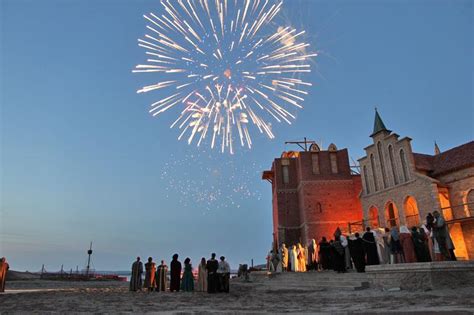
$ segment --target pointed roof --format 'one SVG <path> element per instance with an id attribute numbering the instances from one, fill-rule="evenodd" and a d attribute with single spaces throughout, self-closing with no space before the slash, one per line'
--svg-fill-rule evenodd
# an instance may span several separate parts
<path id="1" fill-rule="evenodd" d="M 375 116 L 373 133 L 371 134 L 371 138 L 372 137 L 376 134 L 382 131 L 387 131 L 388 133 L 392 132 L 386 128 L 377 110 L 377 108 L 375 108 Z"/>
<path id="2" fill-rule="evenodd" d="M 437 144 L 435 140 L 434 145 L 434 151 L 435 155 L 439 155 L 441 152 L 438 145 Z"/>

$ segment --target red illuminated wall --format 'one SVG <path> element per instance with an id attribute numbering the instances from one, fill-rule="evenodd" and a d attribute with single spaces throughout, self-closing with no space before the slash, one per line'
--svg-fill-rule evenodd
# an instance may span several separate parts
<path id="1" fill-rule="evenodd" d="M 292 158 L 279 158 L 275 159 L 272 166 L 273 176 L 272 190 L 273 194 L 273 214 L 274 232 L 279 244 L 284 243 L 291 245 L 298 242 L 305 244 L 313 238 L 319 241 L 323 235 L 330 239 L 337 227 L 347 231 L 348 223 L 362 220 L 362 210 L 358 196 L 361 190 L 361 179 L 359 175 L 351 175 L 347 149 L 331 152 L 327 151 L 311 152 L 299 152 L 299 156 Z M 283 183 L 282 162 L 288 164 L 289 174 L 289 183 Z M 337 156 L 337 174 L 331 170 L 330 154 Z M 319 170 L 318 174 L 313 173 L 313 154 L 318 154 Z"/>

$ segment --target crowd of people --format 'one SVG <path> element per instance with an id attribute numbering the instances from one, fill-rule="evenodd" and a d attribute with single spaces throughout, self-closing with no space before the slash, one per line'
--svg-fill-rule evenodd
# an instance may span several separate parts
<path id="1" fill-rule="evenodd" d="M 329 241 L 324 236 L 318 244 L 313 238 L 306 247 L 299 243 L 288 248 L 283 243 L 280 248 L 271 250 L 267 257 L 267 269 L 273 272 L 281 272 L 285 271 L 302 272 L 310 270 L 333 270 L 339 273 L 343 273 L 354 268 L 358 272 L 365 272 L 366 265 L 390 264 L 452 260 L 456 260 L 453 243 L 450 237 L 447 225 L 440 212 L 436 211 L 426 217 L 426 223 L 419 227 L 414 226 L 410 229 L 406 226 L 377 229 L 366 228 L 362 236 L 358 233 L 344 235 L 338 227 L 334 234 L 334 239 Z"/>
<path id="2" fill-rule="evenodd" d="M 177 292 L 181 291 L 190 292 L 195 291 L 213 293 L 222 292 L 229 293 L 230 267 L 224 256 L 220 256 L 220 262 L 216 258 L 216 254 L 212 252 L 211 259 L 207 260 L 203 257 L 200 262 L 197 271 L 197 283 L 193 273 L 193 269 L 190 258 L 184 259 L 184 269 L 179 259 L 178 253 L 173 255 L 169 270 L 169 279 L 168 276 L 168 267 L 163 259 L 158 267 L 151 256 L 144 265 L 139 256 L 132 265 L 132 269 L 130 283 L 130 291 L 140 291 L 145 288 L 148 291 L 164 291 Z M 145 276 L 143 281 L 143 273 Z"/>

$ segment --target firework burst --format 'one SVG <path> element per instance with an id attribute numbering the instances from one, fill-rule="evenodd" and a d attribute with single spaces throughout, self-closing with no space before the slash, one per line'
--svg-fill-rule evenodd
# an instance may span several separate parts
<path id="1" fill-rule="evenodd" d="M 305 31 L 298 31 L 288 26 L 277 26 L 275 20 L 282 7 L 283 1 L 255 0 L 180 0 L 174 1 L 164 0 L 160 2 L 165 12 L 159 16 L 153 13 L 144 16 L 149 33 L 137 41 L 138 45 L 146 50 L 147 62 L 136 66 L 133 72 L 158 74 L 159 82 L 145 86 L 136 92 L 141 93 L 165 89 L 165 96 L 151 105 L 150 112 L 154 117 L 172 109 L 178 116 L 170 126 L 181 129 L 178 139 L 186 138 L 189 144 L 194 142 L 199 146 L 207 140 L 211 147 L 219 147 L 222 152 L 228 151 L 232 154 L 236 142 L 251 149 L 252 139 L 248 128 L 252 127 L 270 138 L 274 138 L 270 121 L 291 123 L 295 117 L 292 108 L 301 108 L 310 83 L 303 81 L 302 76 L 311 72 L 310 58 L 318 56 L 307 52 L 309 44 L 299 41 Z"/>

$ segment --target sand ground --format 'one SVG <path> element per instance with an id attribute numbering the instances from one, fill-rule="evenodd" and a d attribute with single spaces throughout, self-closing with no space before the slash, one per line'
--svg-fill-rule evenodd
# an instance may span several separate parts
<path id="1" fill-rule="evenodd" d="M 129 292 L 127 282 L 68 282 L 37 280 L 7 282 L 7 292 L 0 295 L 0 314 L 23 313 L 108 313 L 112 314 L 125 313 L 155 313 L 162 312 L 176 314 L 198 313 L 202 314 L 217 313 L 245 313 L 250 314 L 271 313 L 299 313 L 362 314 L 474 314 L 474 287 L 455 290 L 438 290 L 423 292 L 386 292 L 375 289 L 368 289 L 360 291 L 332 291 L 302 292 L 282 289 L 276 293 L 263 290 L 256 284 L 232 280 L 230 294 L 185 293 Z"/>

